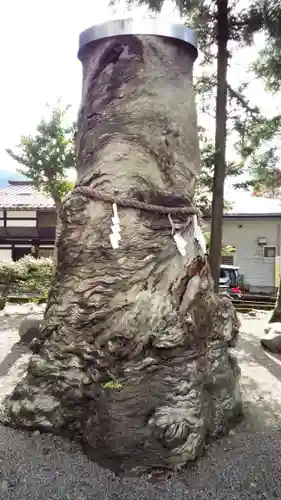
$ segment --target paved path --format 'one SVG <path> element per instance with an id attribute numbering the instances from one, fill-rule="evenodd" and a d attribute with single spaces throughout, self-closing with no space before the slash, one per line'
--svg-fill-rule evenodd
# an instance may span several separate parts
<path id="1" fill-rule="evenodd" d="M 80 452 L 78 445 L 46 435 L 24 433 L 0 426 L 0 499 L 11 500 L 104 500 L 184 500 L 212 500 L 281 499 L 281 360 L 266 353 L 259 345 L 259 338 L 267 321 L 266 314 L 256 318 L 244 318 L 240 342 L 236 352 L 239 358 L 243 374 L 242 381 L 246 413 L 244 421 L 227 437 L 209 446 L 206 455 L 195 465 L 178 474 L 173 474 L 168 478 L 152 482 L 145 479 L 119 479 L 109 472 L 88 461 L 87 457 Z M 21 319 L 7 318 L 0 314 L 0 396 L 8 392 L 24 372 L 29 356 L 27 351 L 14 345 L 18 340 L 16 327 Z"/>

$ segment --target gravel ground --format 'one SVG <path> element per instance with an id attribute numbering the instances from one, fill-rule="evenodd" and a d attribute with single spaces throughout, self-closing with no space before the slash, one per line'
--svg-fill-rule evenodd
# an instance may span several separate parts
<path id="1" fill-rule="evenodd" d="M 229 436 L 210 445 L 204 458 L 179 473 L 172 473 L 170 477 L 153 479 L 117 478 L 109 472 L 88 461 L 87 457 L 81 453 L 76 444 L 47 435 L 17 431 L 0 426 L 0 500 L 19 500 L 94 500 L 148 500 L 189 499 L 208 500 L 281 499 L 281 360 L 263 351 L 259 344 L 259 339 L 267 322 L 268 315 L 259 313 L 256 317 L 243 316 L 240 342 L 236 351 L 242 370 L 242 382 L 245 405 L 245 419 Z M 17 327 L 23 316 L 16 316 L 10 306 L 9 317 L 0 312 L 0 397 L 8 393 L 25 370 L 29 355 L 26 349 L 14 345 L 18 341 Z M 26 315 L 26 306 L 22 306 L 21 313 Z"/>

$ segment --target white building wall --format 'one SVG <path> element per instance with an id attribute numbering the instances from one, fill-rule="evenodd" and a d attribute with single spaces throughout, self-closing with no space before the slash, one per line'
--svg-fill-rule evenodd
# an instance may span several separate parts
<path id="1" fill-rule="evenodd" d="M 6 226 L 9 227 L 36 227 L 37 224 L 36 211 L 26 211 L 22 210 L 24 211 L 7 211 L 6 214 Z"/>
<path id="2" fill-rule="evenodd" d="M 16 219 L 12 220 L 8 219 L 6 221 L 6 227 L 35 227 L 37 226 L 37 222 L 36 219 L 32 220 L 31 219 L 27 220 L 20 218 L 21 219 Z"/>
<path id="3" fill-rule="evenodd" d="M 5 261 L 8 260 L 12 260 L 12 249 L 10 245 L 1 245 L 0 250 L 0 262 L 1 260 Z"/>
<path id="4" fill-rule="evenodd" d="M 263 254 L 263 247 L 258 245 L 257 239 L 261 237 L 266 238 L 267 242 L 267 246 L 276 246 L 276 255 L 280 255 L 281 235 L 281 216 L 280 221 L 275 219 L 243 220 L 224 220 L 223 227 L 223 244 L 228 245 L 233 245 L 235 248 L 235 265 L 240 266 L 240 271 L 244 276 L 245 284 L 250 285 L 251 291 L 271 291 L 275 286 L 275 258 L 265 258 Z M 206 231 L 210 230 L 207 224 L 204 229 Z"/>
<path id="5" fill-rule="evenodd" d="M 26 218 L 35 218 L 36 220 L 37 212 L 35 211 L 29 211 L 23 210 L 19 211 L 13 210 L 8 210 L 6 213 L 7 218 L 25 219 Z"/>

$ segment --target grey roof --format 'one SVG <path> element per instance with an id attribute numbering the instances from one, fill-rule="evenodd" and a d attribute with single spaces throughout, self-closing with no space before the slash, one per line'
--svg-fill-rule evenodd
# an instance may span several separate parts
<path id="1" fill-rule="evenodd" d="M 0 189 L 0 210 L 55 210 L 55 205 L 53 199 L 37 191 L 33 186 L 26 182 L 16 181 L 12 181 L 9 186 Z"/>
<path id="2" fill-rule="evenodd" d="M 55 210 L 55 205 L 53 199 L 38 191 L 27 181 L 9 181 L 9 186 L 0 189 L 0 210 Z M 231 208 L 223 216 L 229 218 L 241 217 L 244 218 L 260 218 L 281 217 L 281 200 L 258 197 L 253 196 L 245 191 L 241 192 L 232 190 L 228 193 L 224 197 L 231 202 Z"/>
<path id="3" fill-rule="evenodd" d="M 229 218 L 231 217 L 235 218 L 236 217 L 254 217 L 252 218 L 265 217 L 269 218 L 272 217 L 281 217 L 281 200 L 254 196 L 246 192 L 233 191 L 228 195 L 226 194 L 225 198 L 231 202 L 231 208 L 225 213 L 225 217 Z"/>

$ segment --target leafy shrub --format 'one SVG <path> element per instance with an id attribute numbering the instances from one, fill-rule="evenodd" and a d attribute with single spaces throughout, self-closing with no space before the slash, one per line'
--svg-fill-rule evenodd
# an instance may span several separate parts
<path id="1" fill-rule="evenodd" d="M 226 245 L 222 244 L 221 255 L 224 256 L 230 256 L 234 254 L 235 252 L 235 247 L 234 247 L 231 245 Z M 211 233 L 209 232 L 205 232 L 204 234 L 207 250 L 209 254 L 210 245 Z"/>
<path id="2" fill-rule="evenodd" d="M 38 297 L 46 297 L 51 284 L 54 270 L 54 266 L 52 258 L 44 258 L 36 259 L 33 257 L 28 255 L 17 261 L 0 261 L 0 282 L 2 290 L 2 299 L 13 292 L 21 294 L 32 292 L 36 293 Z"/>

